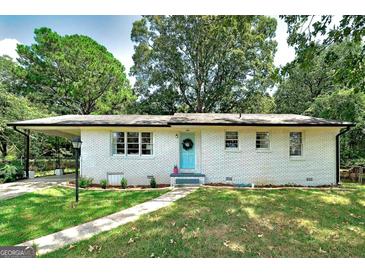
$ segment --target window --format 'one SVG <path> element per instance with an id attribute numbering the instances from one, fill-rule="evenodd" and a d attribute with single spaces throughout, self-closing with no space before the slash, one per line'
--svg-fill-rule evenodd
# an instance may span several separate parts
<path id="1" fill-rule="evenodd" d="M 139 133 L 137 132 L 127 132 L 127 154 L 130 155 L 138 155 L 139 153 Z"/>
<path id="2" fill-rule="evenodd" d="M 112 155 L 153 155 L 153 133 L 149 132 L 112 132 Z"/>
<path id="3" fill-rule="evenodd" d="M 148 132 L 142 132 L 141 134 L 142 154 L 143 155 L 152 155 L 153 153 L 153 137 L 152 133 Z"/>
<path id="4" fill-rule="evenodd" d="M 124 132 L 116 132 L 112 133 L 112 154 L 115 155 L 121 154 L 125 154 L 125 137 Z"/>
<path id="5" fill-rule="evenodd" d="M 290 141 L 289 150 L 290 156 L 302 156 L 303 144 L 302 136 L 302 132 L 290 132 L 290 136 L 289 137 Z"/>
<path id="6" fill-rule="evenodd" d="M 269 149 L 270 147 L 269 132 L 256 132 L 256 149 Z"/>
<path id="7" fill-rule="evenodd" d="M 229 150 L 238 150 L 238 132 L 228 131 L 226 132 L 225 133 L 225 148 Z"/>

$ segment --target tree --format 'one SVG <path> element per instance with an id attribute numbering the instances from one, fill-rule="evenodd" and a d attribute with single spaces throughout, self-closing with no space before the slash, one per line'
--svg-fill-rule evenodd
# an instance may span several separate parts
<path id="1" fill-rule="evenodd" d="M 296 59 L 281 69 L 281 79 L 278 86 L 278 89 L 274 95 L 277 108 L 275 112 L 282 113 L 295 113 L 300 114 L 304 113 L 315 99 L 317 97 L 322 94 L 331 93 L 339 89 L 348 87 L 346 83 L 347 75 L 341 75 L 342 68 L 348 66 L 347 62 L 351 56 L 358 55 L 362 50 L 360 45 L 353 42 L 345 41 L 341 43 L 332 45 L 320 51 L 320 54 L 311 60 L 309 64 L 304 64 L 300 59 Z M 323 47 L 318 44 L 317 47 Z M 337 79 L 342 81 L 336 81 L 335 78 Z"/>
<path id="2" fill-rule="evenodd" d="M 2 157 L 6 157 L 8 155 L 9 147 L 11 146 L 18 147 L 18 150 L 22 145 L 22 137 L 11 128 L 7 127 L 7 123 L 18 120 L 23 120 L 44 117 L 46 112 L 41 107 L 32 105 L 26 98 L 12 94 L 6 91 L 4 87 L 0 85 L 0 150 Z"/>
<path id="3" fill-rule="evenodd" d="M 218 112 L 245 111 L 244 106 L 251 93 L 259 93 L 264 94 L 273 83 L 274 68 L 273 59 L 277 44 L 273 39 L 275 35 L 276 25 L 276 19 L 263 16 L 147 16 L 133 23 L 131 38 L 136 44 L 133 57 L 134 65 L 131 69 L 131 75 L 136 76 L 135 91 L 140 100 L 141 112 L 156 113 L 172 113 L 177 111 L 192 112 Z"/>
<path id="4" fill-rule="evenodd" d="M 62 36 L 47 28 L 35 29 L 35 43 L 29 46 L 25 45 L 17 45 L 17 51 L 19 56 L 18 60 L 25 72 L 22 93 L 35 102 L 45 104 L 53 111 L 60 114 L 79 114 L 102 113 L 108 114 L 125 112 L 128 105 L 134 98 L 122 64 L 103 46 L 86 36 L 80 35 L 68 35 Z"/>
<path id="5" fill-rule="evenodd" d="M 341 138 L 341 160 L 343 164 L 350 160 L 365 158 L 365 153 L 364 149 L 365 145 L 365 136 L 362 131 L 363 131 L 365 124 L 365 94 L 357 92 L 353 90 L 340 90 L 330 94 L 321 95 L 316 98 L 310 107 L 306 112 L 306 114 L 327 119 L 332 119 L 355 122 L 357 125 Z"/>
<path id="6" fill-rule="evenodd" d="M 349 51 L 345 58 L 346 66 L 338 67 L 337 73 L 333 75 L 335 81 L 349 88 L 353 88 L 358 91 L 365 91 L 365 45 L 363 41 L 365 33 L 365 16 L 342 16 L 338 23 L 334 23 L 334 16 L 324 15 L 326 16 L 281 16 L 288 25 L 288 44 L 294 47 L 296 51 L 298 60 L 305 65 L 310 65 L 311 61 L 330 45 L 335 45 L 345 41 L 349 41 L 359 46 L 363 49 L 352 54 L 350 46 L 346 49 Z M 319 43 L 322 47 L 317 47 Z"/>

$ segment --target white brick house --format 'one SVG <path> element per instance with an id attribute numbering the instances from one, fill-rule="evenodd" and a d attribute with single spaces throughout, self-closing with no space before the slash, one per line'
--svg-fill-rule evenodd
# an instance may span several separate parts
<path id="1" fill-rule="evenodd" d="M 47 134 L 70 137 L 81 136 L 82 143 L 81 154 L 81 176 L 92 177 L 96 183 L 105 178 L 116 185 L 123 176 L 127 179 L 129 185 L 140 185 L 149 184 L 150 178 L 155 177 L 157 183 L 222 183 L 268 185 L 330 185 L 338 183 L 339 153 L 338 144 L 339 134 L 351 126 L 352 123 L 315 118 L 306 116 L 281 114 L 176 114 L 171 116 L 135 115 L 86 116 L 70 115 L 11 123 L 16 128 L 43 132 Z M 175 165 L 179 167 L 179 174 L 171 174 Z"/>

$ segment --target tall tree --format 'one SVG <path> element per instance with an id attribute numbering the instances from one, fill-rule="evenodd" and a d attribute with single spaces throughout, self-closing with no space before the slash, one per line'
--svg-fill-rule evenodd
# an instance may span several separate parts
<path id="1" fill-rule="evenodd" d="M 36 102 L 40 102 L 48 106 L 55 112 L 62 114 L 118 113 L 127 111 L 126 107 L 134 98 L 123 65 L 103 46 L 86 36 L 80 35 L 68 35 L 62 36 L 47 28 L 35 29 L 35 43 L 29 46 L 25 45 L 17 45 L 17 51 L 19 55 L 18 60 L 25 72 L 23 93 Z"/>
<path id="2" fill-rule="evenodd" d="M 219 112 L 244 111 L 245 103 L 251 93 L 264 93 L 273 83 L 274 68 L 273 59 L 277 43 L 273 40 L 276 28 L 276 20 L 265 16 L 147 16 L 133 23 L 131 38 L 136 44 L 133 57 L 134 65 L 131 70 L 131 75 L 136 76 L 135 91 L 139 97 L 142 112 L 149 112 L 171 113 L 176 111 L 197 112 Z"/>
<path id="3" fill-rule="evenodd" d="M 327 119 L 334 119 L 346 121 L 351 121 L 356 123 L 355 127 L 351 129 L 348 133 L 341 137 L 341 158 L 342 164 L 348 165 L 350 161 L 354 162 L 361 158 L 365 159 L 365 135 L 362 133 L 365 125 L 365 93 L 355 92 L 352 90 L 340 90 L 329 94 L 321 95 L 317 97 L 306 112 L 306 114 Z"/>
<path id="4" fill-rule="evenodd" d="M 341 73 L 343 68 L 347 66 L 351 56 L 357 56 L 361 54 L 362 48 L 358 43 L 347 41 L 328 46 L 318 51 L 321 52 L 307 64 L 302 62 L 299 57 L 281 69 L 281 78 L 279 82 L 278 89 L 274 95 L 276 104 L 276 111 L 279 113 L 294 113 L 301 114 L 305 112 L 318 95 L 331 93 L 342 88 L 347 88 L 347 75 Z M 325 46 L 321 45 L 315 45 L 319 48 Z"/>
<path id="5" fill-rule="evenodd" d="M 361 46 L 362 50 L 351 55 L 351 47 L 346 48 L 350 54 L 347 54 L 346 65 L 337 68 L 337 72 L 334 76 L 334 80 L 344 85 L 349 88 L 353 88 L 358 91 L 365 91 L 365 45 L 364 41 L 365 31 L 365 16 L 347 16 L 336 17 L 328 15 L 320 16 L 315 16 L 281 16 L 288 25 L 288 44 L 294 47 L 296 51 L 298 60 L 305 65 L 310 65 L 310 62 L 329 46 L 337 44 L 346 41 L 350 41 Z M 318 48 L 318 44 L 323 45 Z"/>

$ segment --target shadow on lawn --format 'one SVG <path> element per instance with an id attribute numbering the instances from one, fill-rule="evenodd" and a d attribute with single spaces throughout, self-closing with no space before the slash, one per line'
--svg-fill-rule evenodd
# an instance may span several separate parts
<path id="1" fill-rule="evenodd" d="M 137 221 L 98 235 L 89 240 L 78 243 L 70 251 L 66 248 L 47 255 L 49 257 L 204 257 L 363 257 L 365 253 L 364 208 L 363 204 L 365 189 L 355 189 L 350 191 L 334 190 L 296 189 L 274 190 L 244 190 L 205 188 L 201 188 L 171 206 L 142 217 Z M 96 245 L 102 248 L 96 252 L 89 252 L 90 245 Z"/>

